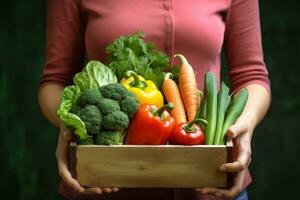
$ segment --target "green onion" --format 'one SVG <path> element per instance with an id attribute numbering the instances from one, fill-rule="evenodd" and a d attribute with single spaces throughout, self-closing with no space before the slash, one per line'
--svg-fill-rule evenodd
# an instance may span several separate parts
<path id="1" fill-rule="evenodd" d="M 205 119 L 207 120 L 208 124 L 205 129 L 205 144 L 209 145 L 213 144 L 215 130 L 216 128 L 217 106 L 217 83 L 215 75 L 211 72 L 207 72 L 205 76 L 205 95 L 207 99 L 206 100 L 206 114 Z"/>
<path id="2" fill-rule="evenodd" d="M 225 84 L 223 81 L 220 90 L 218 94 L 217 105 L 217 117 L 216 128 L 213 145 L 218 145 L 221 140 L 222 129 L 224 121 L 226 111 L 230 103 L 231 98 L 230 97 L 229 93 L 229 89 Z"/>
<path id="3" fill-rule="evenodd" d="M 226 113 L 226 117 L 222 128 L 222 132 L 219 144 L 224 144 L 225 136 L 226 133 L 229 127 L 234 124 L 243 111 L 245 106 L 247 102 L 248 96 L 248 90 L 244 88 L 245 89 L 241 89 L 235 96 L 234 94 L 233 100 L 232 100 Z"/>
<path id="4" fill-rule="evenodd" d="M 202 102 L 201 108 L 200 117 L 204 119 L 206 118 L 206 114 L 207 100 L 206 96 L 204 93 L 203 104 Z"/>

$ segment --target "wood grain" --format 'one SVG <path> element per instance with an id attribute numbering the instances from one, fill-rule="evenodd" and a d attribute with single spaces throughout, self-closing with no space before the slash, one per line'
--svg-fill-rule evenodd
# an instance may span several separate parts
<path id="1" fill-rule="evenodd" d="M 233 162 L 232 153 L 233 146 L 233 142 L 231 138 L 228 137 L 226 140 L 226 144 L 227 156 L 227 163 L 232 162 Z M 230 188 L 233 184 L 233 173 L 228 173 L 227 176 L 227 188 Z"/>
<path id="2" fill-rule="evenodd" d="M 70 154 L 70 159 L 69 166 L 70 172 L 73 178 L 77 178 L 76 166 L 77 164 L 77 159 L 76 155 L 77 151 L 77 146 L 75 142 L 71 142 L 70 145 L 70 151 L 69 156 Z"/>
<path id="3" fill-rule="evenodd" d="M 128 188 L 129 187 L 162 187 L 185 188 L 201 187 L 206 186 L 223 187 L 227 187 L 227 174 L 219 171 L 218 169 L 221 164 L 226 162 L 227 156 L 227 150 L 225 145 L 204 145 L 190 146 L 168 145 L 155 146 L 135 145 L 119 145 L 113 146 L 91 145 L 78 145 L 76 151 L 76 158 L 77 162 L 76 169 L 78 181 L 83 185 L 87 186 L 118 187 Z"/>

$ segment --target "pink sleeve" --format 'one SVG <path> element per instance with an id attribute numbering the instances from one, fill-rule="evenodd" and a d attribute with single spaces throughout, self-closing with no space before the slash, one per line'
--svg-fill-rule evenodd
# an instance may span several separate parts
<path id="1" fill-rule="evenodd" d="M 72 78 L 74 74 L 80 70 L 83 64 L 84 60 L 84 53 L 85 49 L 84 44 L 84 27 L 82 18 L 77 0 L 48 0 L 47 27 L 46 55 L 46 59 L 41 79 L 41 84 L 49 82 L 55 82 L 60 84 L 65 85 L 72 83 Z"/>
<path id="2" fill-rule="evenodd" d="M 226 20 L 225 45 L 229 70 L 229 76 L 231 84 L 231 90 L 236 91 L 251 83 L 255 83 L 260 84 L 266 88 L 270 93 L 270 83 L 267 70 L 263 58 L 263 53 L 261 41 L 261 35 L 259 13 L 258 0 L 232 0 L 232 4 L 227 16 Z"/>

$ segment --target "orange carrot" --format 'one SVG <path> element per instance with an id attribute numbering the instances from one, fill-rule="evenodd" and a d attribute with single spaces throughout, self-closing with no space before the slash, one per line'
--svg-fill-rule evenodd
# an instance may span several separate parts
<path id="1" fill-rule="evenodd" d="M 172 102 L 174 104 L 174 108 L 171 112 L 171 114 L 177 123 L 180 123 L 187 122 L 184 106 L 182 101 L 179 89 L 176 83 L 172 79 L 173 75 L 171 73 L 167 73 L 165 76 L 162 87 L 162 90 L 168 102 Z"/>
<path id="2" fill-rule="evenodd" d="M 194 72 L 192 66 L 189 64 L 184 56 L 180 54 L 177 54 L 173 57 L 177 57 L 181 60 L 181 65 L 179 69 L 179 87 L 183 101 L 185 109 L 187 113 L 187 116 L 189 121 L 193 120 L 197 112 L 198 106 L 198 93 L 196 80 Z"/>

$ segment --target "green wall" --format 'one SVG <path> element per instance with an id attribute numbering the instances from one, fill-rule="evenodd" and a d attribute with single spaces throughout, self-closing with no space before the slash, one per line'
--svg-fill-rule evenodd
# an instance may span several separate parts
<path id="1" fill-rule="evenodd" d="M 1 136 L 0 143 L 0 155 L 2 159 L 0 166 L 0 186 L 2 195 L 1 199 L 52 199 L 59 199 L 56 191 L 59 178 L 57 174 L 56 162 L 54 154 L 56 145 L 57 131 L 42 117 L 37 104 L 37 92 L 41 70 L 44 59 L 45 21 L 46 1 L 34 0 L 28 1 L 20 0 L 1 2 L 0 23 L 0 123 Z M 273 101 L 271 109 L 263 123 L 257 127 L 253 140 L 253 160 L 251 166 L 251 170 L 253 177 L 253 183 L 249 189 L 250 199 L 300 199 L 299 187 L 300 173 L 298 169 L 300 162 L 300 135 L 298 128 L 300 117 L 299 73 L 300 69 L 299 55 L 300 49 L 300 23 L 297 11 L 300 7 L 296 0 L 277 1 L 273 0 L 264 0 L 260 2 L 265 59 L 271 76 Z"/>

